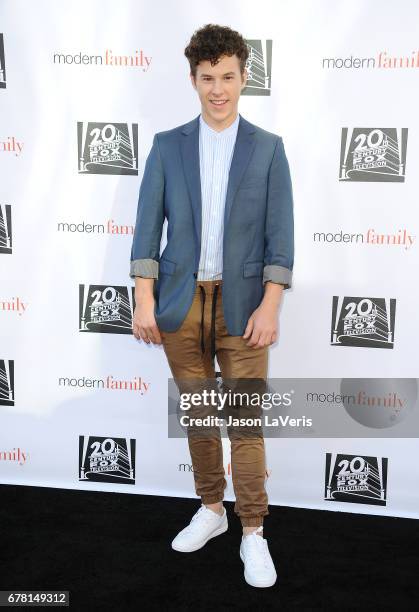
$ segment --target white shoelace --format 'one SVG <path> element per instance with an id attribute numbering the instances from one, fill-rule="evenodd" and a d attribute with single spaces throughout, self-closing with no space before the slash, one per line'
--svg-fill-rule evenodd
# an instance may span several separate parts
<path id="1" fill-rule="evenodd" d="M 203 504 L 199 509 L 192 518 L 191 521 L 190 525 L 188 526 L 188 530 L 192 529 L 194 525 L 193 524 L 198 518 L 207 522 L 211 521 L 213 517 L 210 513 L 215 514 L 217 514 L 207 508 Z"/>
<path id="2" fill-rule="evenodd" d="M 262 567 L 269 568 L 270 564 L 266 540 L 264 539 L 255 532 L 253 532 L 245 537 L 246 543 L 245 542 L 246 557 L 252 565 L 258 567 Z"/>

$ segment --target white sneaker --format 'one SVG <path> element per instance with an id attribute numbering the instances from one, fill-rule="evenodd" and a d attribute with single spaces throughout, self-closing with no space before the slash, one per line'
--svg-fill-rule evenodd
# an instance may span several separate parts
<path id="1" fill-rule="evenodd" d="M 269 587 L 274 585 L 277 578 L 277 574 L 268 547 L 267 540 L 256 534 L 264 529 L 260 526 L 256 531 L 242 537 L 240 549 L 240 556 L 245 566 L 244 575 L 246 582 L 252 586 L 257 587 Z"/>
<path id="2" fill-rule="evenodd" d="M 227 531 L 228 525 L 226 509 L 224 508 L 221 516 L 201 503 L 201 506 L 192 518 L 190 524 L 181 531 L 177 535 L 172 542 L 172 548 L 177 551 L 184 552 L 193 552 L 203 547 L 208 540 Z"/>

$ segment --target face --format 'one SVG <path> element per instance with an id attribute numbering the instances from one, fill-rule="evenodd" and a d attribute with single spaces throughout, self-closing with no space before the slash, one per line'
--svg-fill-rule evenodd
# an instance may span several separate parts
<path id="1" fill-rule="evenodd" d="M 240 63 L 237 55 L 229 56 L 220 56 L 218 63 L 212 67 L 209 60 L 202 61 L 197 65 L 196 78 L 190 75 L 192 84 L 199 96 L 201 103 L 203 119 L 214 129 L 218 131 L 228 127 L 236 118 L 238 111 L 238 103 L 241 91 L 245 87 L 247 78 L 247 70 L 242 76 L 240 72 Z"/>

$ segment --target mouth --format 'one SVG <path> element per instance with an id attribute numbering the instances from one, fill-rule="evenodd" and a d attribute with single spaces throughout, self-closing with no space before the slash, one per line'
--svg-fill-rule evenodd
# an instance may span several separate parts
<path id="1" fill-rule="evenodd" d="M 210 103 L 214 106 L 221 107 L 225 105 L 228 101 L 227 99 L 221 100 L 210 99 Z"/>

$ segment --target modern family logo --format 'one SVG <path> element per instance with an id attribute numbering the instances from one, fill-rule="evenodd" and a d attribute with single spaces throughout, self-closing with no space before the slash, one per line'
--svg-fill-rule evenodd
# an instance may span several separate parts
<path id="1" fill-rule="evenodd" d="M 0 312 L 11 313 L 15 313 L 21 316 L 26 312 L 28 306 L 28 302 L 24 302 L 22 299 L 18 297 L 13 297 L 9 299 L 2 299 L 0 296 Z"/>
<path id="2" fill-rule="evenodd" d="M 192 473 L 194 471 L 192 463 L 188 463 L 186 462 L 184 463 L 179 463 L 177 466 L 177 470 L 180 472 Z M 230 461 L 228 464 L 224 466 L 225 474 L 227 476 L 231 477 L 232 475 L 232 469 Z"/>
<path id="3" fill-rule="evenodd" d="M 57 222 L 57 231 L 65 233 L 103 234 L 115 236 L 132 236 L 134 233 L 134 226 L 117 223 L 114 219 L 109 219 L 104 223 L 89 223 L 83 220 L 78 222 L 61 221 Z M 0 242 L 1 240 L 1 218 L 0 220 Z"/>
<path id="4" fill-rule="evenodd" d="M 14 463 L 20 465 L 24 465 L 28 461 L 29 457 L 29 453 L 24 451 L 19 447 L 8 450 L 0 450 L 0 462 L 6 463 Z"/>
<path id="5" fill-rule="evenodd" d="M 131 391 L 138 392 L 142 395 L 147 394 L 151 383 L 145 381 L 142 377 L 134 377 L 133 379 L 127 380 L 108 375 L 106 378 L 93 378 L 84 376 L 80 377 L 64 377 L 62 376 L 58 378 L 58 386 L 63 387 L 90 389 L 101 389 L 113 391 Z"/>
<path id="6" fill-rule="evenodd" d="M 14 154 L 16 157 L 20 155 L 24 146 L 24 143 L 13 136 L 8 136 L 4 139 L 0 139 L 0 152 L 7 154 Z"/>
<path id="7" fill-rule="evenodd" d="M 322 69 L 389 69 L 393 70 L 398 69 L 419 68 L 419 50 L 415 50 L 409 55 L 393 55 L 386 51 L 382 51 L 378 52 L 374 55 L 367 57 L 357 57 L 352 55 L 345 57 L 334 57 L 322 58 Z"/>
<path id="8" fill-rule="evenodd" d="M 68 53 L 60 51 L 53 52 L 53 63 L 61 65 L 88 65 L 117 68 L 138 68 L 145 72 L 149 70 L 152 61 L 152 57 L 145 54 L 144 49 L 136 50 L 129 54 L 120 54 L 116 53 L 111 49 L 106 49 L 101 54 L 89 54 L 82 51 L 75 53 Z"/>
<path id="9" fill-rule="evenodd" d="M 328 391 L 323 393 L 318 391 L 306 393 L 306 401 L 309 403 L 321 403 L 339 405 L 352 405 L 365 408 L 374 407 L 390 408 L 395 410 L 399 414 L 406 404 L 406 400 L 399 395 L 397 391 L 392 391 L 385 394 L 370 393 L 361 388 L 351 394 L 331 392 Z M 358 382 L 361 383 L 362 379 Z"/>
<path id="10" fill-rule="evenodd" d="M 416 241 L 416 235 L 411 234 L 407 228 L 400 229 L 388 232 L 384 232 L 371 228 L 361 232 L 351 233 L 340 230 L 332 232 L 317 231 L 313 233 L 313 242 L 317 243 L 340 244 L 344 244 L 355 245 L 362 244 L 370 246 L 383 247 L 400 247 L 408 251 Z"/>
<path id="11" fill-rule="evenodd" d="M 178 471 L 181 472 L 192 473 L 193 471 L 193 465 L 190 463 L 180 463 L 177 467 Z M 232 478 L 232 471 L 231 462 L 227 462 L 229 463 L 225 467 L 224 465 L 225 476 Z M 266 478 L 269 478 L 272 472 L 272 469 L 270 469 L 266 468 L 265 472 L 266 474 Z"/>

